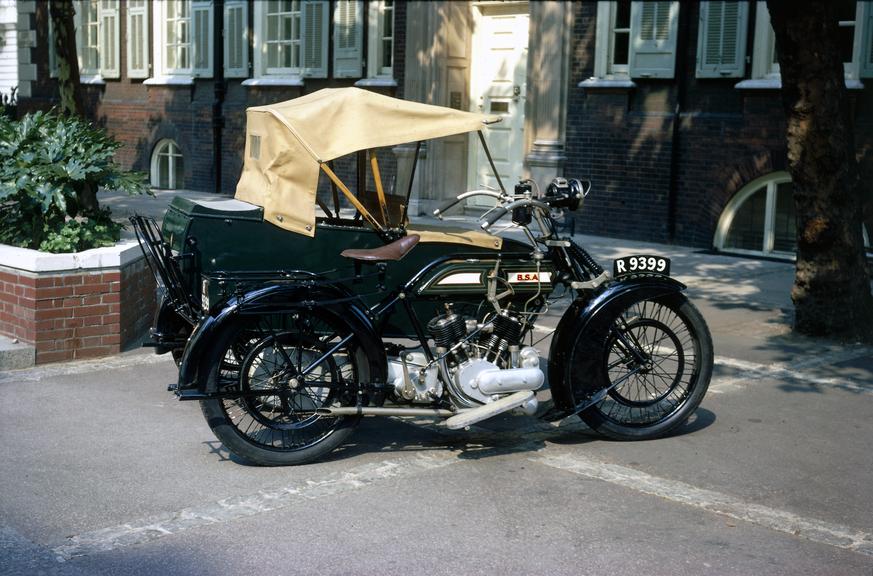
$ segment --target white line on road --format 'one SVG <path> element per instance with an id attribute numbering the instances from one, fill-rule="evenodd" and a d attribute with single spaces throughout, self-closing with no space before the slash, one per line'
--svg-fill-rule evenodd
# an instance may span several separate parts
<path id="1" fill-rule="evenodd" d="M 715 365 L 738 370 L 738 374 L 731 376 L 714 378 L 709 390 L 715 394 L 736 390 L 754 381 L 766 378 L 794 380 L 818 386 L 837 388 L 860 392 L 873 393 L 873 385 L 853 382 L 844 377 L 821 377 L 806 371 L 812 368 L 820 367 L 870 356 L 872 352 L 866 347 L 850 347 L 848 348 L 811 356 L 810 358 L 790 364 L 783 363 L 761 364 L 739 359 L 720 356 L 715 358 Z"/>
<path id="2" fill-rule="evenodd" d="M 116 526 L 104 528 L 70 537 L 67 543 L 52 549 L 59 561 L 65 561 L 75 557 L 113 550 L 122 547 L 143 543 L 187 530 L 280 509 L 305 501 L 355 490 L 391 478 L 404 477 L 446 466 L 460 460 L 450 451 L 425 453 L 414 457 L 366 464 L 353 467 L 342 473 L 333 474 L 322 480 L 304 480 L 297 483 L 242 496 L 236 496 L 170 513 L 138 519 Z"/>
<path id="3" fill-rule="evenodd" d="M 657 477 L 631 468 L 597 461 L 580 454 L 561 453 L 555 454 L 546 453 L 529 460 L 557 469 L 623 486 L 642 493 L 658 496 L 672 501 L 751 523 L 808 540 L 867 555 L 873 557 L 873 535 L 850 527 L 815 519 L 802 517 L 786 511 L 744 501 L 736 497 L 714 491 L 699 488 L 683 482 Z"/>

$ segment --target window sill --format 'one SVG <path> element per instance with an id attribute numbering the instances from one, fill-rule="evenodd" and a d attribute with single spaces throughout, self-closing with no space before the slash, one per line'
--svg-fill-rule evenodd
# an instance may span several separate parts
<path id="1" fill-rule="evenodd" d="M 105 85 L 105 81 L 103 77 L 99 74 L 90 75 L 88 74 L 84 74 L 80 76 L 80 84 L 87 85 Z"/>
<path id="2" fill-rule="evenodd" d="M 159 76 L 147 78 L 141 83 L 150 86 L 194 86 L 194 77 L 186 75 L 174 75 L 172 76 Z"/>
<path id="3" fill-rule="evenodd" d="M 375 78 L 366 78 L 356 81 L 354 85 L 357 87 L 397 87 L 397 83 L 395 79 L 391 77 L 377 77 Z"/>
<path id="4" fill-rule="evenodd" d="M 272 77 L 250 78 L 241 82 L 241 85 L 249 87 L 272 86 L 277 86 L 300 87 L 304 86 L 304 82 L 302 78 L 298 76 L 290 76 L 288 77 Z"/>
<path id="5" fill-rule="evenodd" d="M 587 90 L 632 90 L 636 88 L 636 83 L 628 78 L 614 79 L 599 78 L 591 77 L 579 83 L 577 86 Z"/>
<path id="6" fill-rule="evenodd" d="M 781 90 L 782 87 L 781 78 L 761 78 L 759 79 L 748 79 L 741 81 L 734 86 L 735 89 L 742 90 Z M 845 83 L 848 90 L 862 90 L 865 86 L 858 80 L 845 79 Z"/>

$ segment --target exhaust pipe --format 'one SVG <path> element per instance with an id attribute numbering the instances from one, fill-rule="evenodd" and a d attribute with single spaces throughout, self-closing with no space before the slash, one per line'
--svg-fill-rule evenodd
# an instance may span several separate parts
<path id="1" fill-rule="evenodd" d="M 335 407 L 333 408 L 320 408 L 316 410 L 316 414 L 324 416 L 351 416 L 355 415 L 368 416 L 419 416 L 430 417 L 436 419 L 442 419 L 451 417 L 459 413 L 444 409 L 406 408 L 361 407 Z"/>

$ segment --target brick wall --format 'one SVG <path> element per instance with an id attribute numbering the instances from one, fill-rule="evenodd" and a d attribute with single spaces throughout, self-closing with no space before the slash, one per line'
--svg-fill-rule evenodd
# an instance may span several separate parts
<path id="1" fill-rule="evenodd" d="M 228 79 L 222 111 L 221 165 L 221 190 L 216 190 L 213 125 L 213 105 L 215 101 L 215 82 L 210 79 L 196 79 L 193 86 L 146 86 L 141 79 L 126 78 L 126 50 L 123 45 L 120 54 L 121 79 L 107 79 L 104 85 L 83 85 L 87 114 L 124 145 L 116 155 L 122 167 L 149 172 L 153 149 L 161 139 L 170 138 L 177 143 L 184 158 L 184 188 L 233 194 L 242 169 L 242 158 L 245 142 L 245 108 L 287 100 L 328 87 L 352 86 L 357 79 L 306 79 L 303 87 L 262 86 L 250 87 L 241 86 L 242 79 Z M 19 115 L 37 109 L 48 109 L 58 103 L 57 82 L 49 75 L 47 44 L 47 3 L 40 2 L 32 19 L 37 38 L 36 46 L 31 49 L 31 60 L 36 63 L 37 80 L 32 83 L 31 96 L 21 99 Z M 395 6 L 395 28 L 394 61 L 397 89 L 378 89 L 389 95 L 402 95 L 404 56 L 406 7 L 400 3 Z M 120 38 L 126 37 L 126 18 L 123 10 L 120 19 Z M 394 169 L 386 162 L 385 170 Z M 333 61 L 329 58 L 329 73 Z M 248 14 L 253 18 L 251 6 Z"/>
<path id="2" fill-rule="evenodd" d="M 698 5 L 683 2 L 680 26 L 687 22 L 688 47 L 678 56 L 675 80 L 634 79 L 636 87 L 629 90 L 588 90 L 576 86 L 593 75 L 597 3 L 575 3 L 570 91 L 568 101 L 566 176 L 592 179 L 593 187 L 576 228 L 585 233 L 668 242 L 671 156 L 674 145 L 678 150 L 675 226 L 675 243 L 710 248 L 718 221 L 731 196 L 757 177 L 786 169 L 785 123 L 779 90 L 745 90 L 734 87 L 742 78 L 697 79 L 695 75 Z M 849 91 L 856 144 L 866 174 L 873 175 L 873 89 Z M 679 93 L 679 77 L 685 77 L 684 102 L 678 121 L 674 114 Z M 751 54 L 753 38 L 749 36 L 747 54 Z M 673 128 L 676 120 L 680 126 L 675 139 Z M 873 199 L 873 189 L 867 184 L 867 195 Z"/>
<path id="3" fill-rule="evenodd" d="M 156 305 L 154 279 L 142 258 L 118 268 L 87 271 L 41 273 L 25 272 L 0 265 L 0 333 L 34 346 L 36 350 L 36 364 L 111 355 L 117 353 L 137 342 L 145 333 L 152 320 Z"/>

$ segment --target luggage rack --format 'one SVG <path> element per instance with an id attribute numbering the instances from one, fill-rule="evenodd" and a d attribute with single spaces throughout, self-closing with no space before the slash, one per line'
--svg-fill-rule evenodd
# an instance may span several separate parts
<path id="1" fill-rule="evenodd" d="M 157 280 L 163 287 L 167 299 L 179 315 L 192 325 L 196 324 L 200 315 L 196 304 L 184 284 L 180 263 L 182 259 L 191 256 L 186 254 L 174 255 L 168 243 L 164 239 L 154 218 L 138 215 L 129 218 L 147 264 Z"/>

